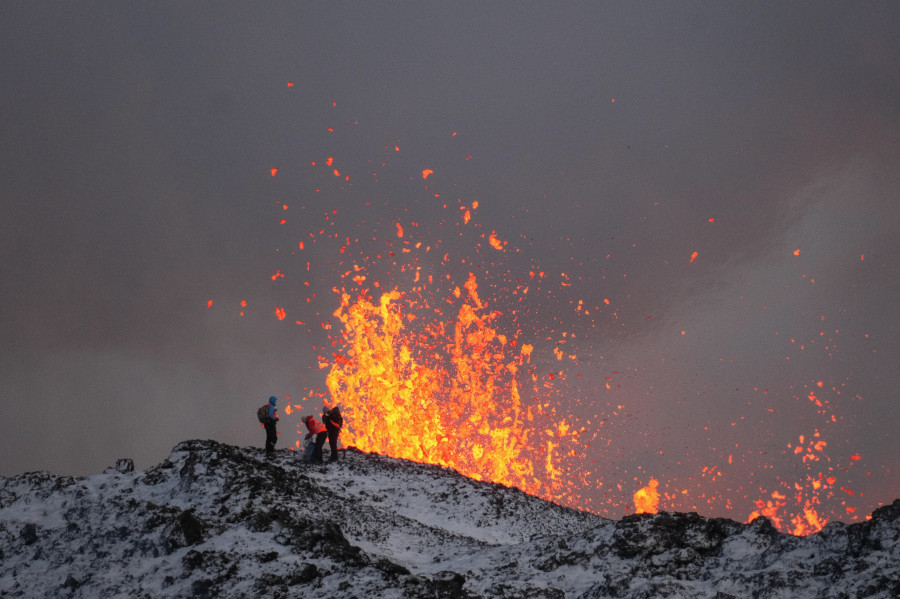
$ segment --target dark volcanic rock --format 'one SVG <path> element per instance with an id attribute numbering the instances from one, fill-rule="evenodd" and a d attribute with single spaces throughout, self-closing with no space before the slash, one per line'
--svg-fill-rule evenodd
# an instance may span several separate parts
<path id="1" fill-rule="evenodd" d="M 26 545 L 30 545 L 34 543 L 38 540 L 37 531 L 37 526 L 33 523 L 28 523 L 23 526 L 20 534 L 20 538 L 22 542 Z"/>
<path id="2" fill-rule="evenodd" d="M 195 516 L 191 510 L 184 510 L 169 523 L 163 532 L 165 552 L 170 554 L 180 548 L 199 544 L 203 542 L 205 524 Z"/>
<path id="3" fill-rule="evenodd" d="M 659 597 L 710 598 L 891 598 L 900 596 L 900 501 L 875 511 L 870 520 L 852 525 L 832 523 L 816 535 L 800 538 L 780 534 L 764 517 L 747 524 L 680 513 L 629 516 L 617 523 L 548 503 L 514 489 L 467 479 L 452 470 L 348 450 L 337 463 L 310 468 L 286 450 L 269 462 L 260 448 L 244 449 L 197 439 L 178 444 L 166 460 L 142 473 L 121 462 L 99 475 L 76 479 L 35 472 L 0 480 L 0 597 L 218 597 L 227 598 L 316 596 L 474 599 L 651 598 Z"/>

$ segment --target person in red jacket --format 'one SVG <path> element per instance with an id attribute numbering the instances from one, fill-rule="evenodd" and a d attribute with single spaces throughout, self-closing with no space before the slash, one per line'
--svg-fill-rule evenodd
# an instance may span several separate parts
<path id="1" fill-rule="evenodd" d="M 328 434 L 325 425 L 315 419 L 312 415 L 308 415 L 303 421 L 309 431 L 305 438 L 308 440 L 315 437 L 315 444 L 311 458 L 311 463 L 323 463 L 323 447 Z"/>

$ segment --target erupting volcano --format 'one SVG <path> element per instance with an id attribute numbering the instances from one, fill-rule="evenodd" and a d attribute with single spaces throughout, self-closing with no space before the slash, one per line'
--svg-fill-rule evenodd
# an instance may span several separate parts
<path id="1" fill-rule="evenodd" d="M 648 423 L 658 420 L 653 384 L 642 382 L 640 365 L 614 371 L 596 345 L 613 341 L 635 316 L 627 294 L 622 298 L 609 271 L 612 253 L 600 258 L 577 256 L 577 244 L 566 237 L 571 255 L 566 269 L 544 267 L 522 247 L 506 240 L 527 237 L 500 224 L 482 225 L 479 216 L 487 201 L 445 200 L 456 192 L 452 178 L 435 166 L 404 167 L 400 140 L 384 145 L 382 160 L 346 165 L 335 155 L 308 161 L 309 176 L 317 181 L 313 203 L 301 206 L 301 223 L 288 218 L 288 202 L 277 201 L 277 221 L 290 252 L 277 248 L 278 261 L 267 276 L 287 294 L 273 309 L 277 320 L 304 328 L 318 358 L 316 377 L 308 378 L 286 411 L 316 411 L 324 404 L 340 404 L 346 420 L 341 442 L 368 451 L 453 468 L 470 477 L 517 487 L 536 496 L 609 517 L 661 511 L 699 511 L 747 522 L 764 515 L 781 531 L 803 536 L 820 530 L 830 519 L 858 519 L 847 475 L 861 457 L 840 461 L 829 456 L 826 428 L 840 422 L 826 396 L 841 396 L 842 386 L 826 387 L 822 381 L 791 404 L 807 401 L 811 414 L 822 422 L 784 443 L 774 459 L 750 437 L 728 438 L 746 416 L 702 426 L 701 412 L 679 434 L 696 435 L 674 458 L 669 424 L 640 424 L 634 412 L 652 415 Z M 359 206 L 352 217 L 322 205 L 322 198 L 351 195 Z M 767 403 L 757 417 L 763 425 L 778 412 Z M 682 261 L 695 269 L 704 256 L 695 250 Z M 384 195 L 377 186 L 386 184 L 398 199 L 371 201 Z M 722 435 L 731 448 L 716 448 L 715 435 Z M 298 282 L 300 292 L 293 297 L 283 288 Z M 678 327 L 682 339 L 693 331 Z M 753 390 L 765 399 L 769 390 Z M 671 399 L 658 406 L 670 410 Z M 281 165 L 278 178 L 290 171 Z"/>

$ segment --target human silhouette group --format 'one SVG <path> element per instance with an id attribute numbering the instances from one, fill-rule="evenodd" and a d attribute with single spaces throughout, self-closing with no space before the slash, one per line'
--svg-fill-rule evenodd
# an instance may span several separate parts
<path id="1" fill-rule="evenodd" d="M 338 443 L 339 435 L 343 425 L 343 419 L 339 406 L 335 405 L 331 407 L 325 404 L 319 421 L 311 414 L 304 417 L 303 422 L 308 432 L 305 437 L 303 457 L 304 462 L 315 464 L 324 464 L 324 445 L 327 438 L 330 450 L 329 462 L 334 462 L 338 460 Z M 271 396 L 267 405 L 260 408 L 260 419 L 265 429 L 266 434 L 265 449 L 267 459 L 275 459 L 275 446 L 278 437 L 277 426 L 279 419 L 277 411 L 277 396 Z"/>

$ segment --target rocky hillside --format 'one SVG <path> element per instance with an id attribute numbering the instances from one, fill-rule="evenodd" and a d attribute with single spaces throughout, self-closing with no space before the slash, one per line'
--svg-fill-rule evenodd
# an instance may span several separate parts
<path id="1" fill-rule="evenodd" d="M 101 474 L 75 479 L 40 472 L 0 479 L 0 597 L 195 597 L 602 598 L 701 597 L 705 598 L 834 597 L 900 597 L 900 501 L 876 511 L 868 522 L 851 525 L 832 523 L 818 534 L 800 539 L 779 533 L 764 518 L 747 525 L 728 520 L 673 513 L 633 516 L 616 522 L 561 507 L 505 487 L 471 480 L 451 470 L 347 450 L 338 463 L 321 466 L 304 465 L 293 452 L 281 451 L 275 461 L 266 461 L 260 449 L 228 446 L 211 441 L 187 441 L 176 446 L 167 460 L 146 471 L 134 471 L 128 459 Z"/>

